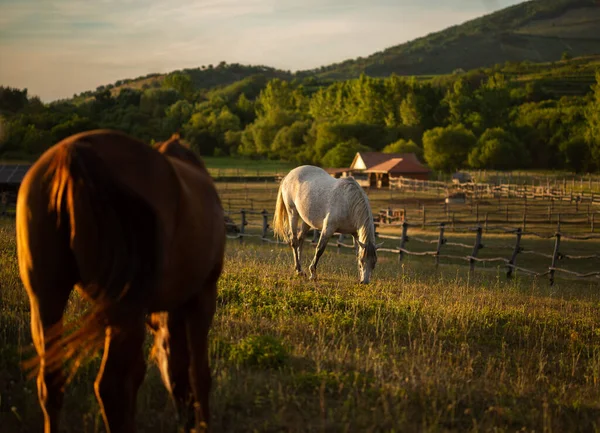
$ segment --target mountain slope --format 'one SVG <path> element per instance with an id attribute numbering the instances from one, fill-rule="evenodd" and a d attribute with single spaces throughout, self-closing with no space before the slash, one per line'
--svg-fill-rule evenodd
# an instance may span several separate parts
<path id="1" fill-rule="evenodd" d="M 400 75 L 429 75 L 450 73 L 457 69 L 465 70 L 492 66 L 499 63 L 524 61 L 545 62 L 559 60 L 565 51 L 573 57 L 600 53 L 600 3 L 596 0 L 533 0 L 513 6 L 467 22 L 385 50 L 369 56 L 320 68 L 319 76 L 337 79 L 355 77 L 363 73 L 373 76 L 387 76 L 393 73 Z"/>
<path id="2" fill-rule="evenodd" d="M 169 73 L 183 72 L 190 76 L 190 78 L 196 90 L 208 91 L 212 89 L 225 87 L 244 80 L 249 79 L 262 83 L 274 78 L 286 79 L 290 79 L 294 76 L 289 72 L 265 66 L 256 65 L 243 65 L 236 63 L 228 64 L 224 61 L 215 66 L 211 65 L 173 71 Z M 99 86 L 96 91 L 108 90 L 111 92 L 112 96 L 118 95 L 124 88 L 143 89 L 161 86 L 163 81 L 168 74 L 151 73 L 147 75 L 131 79 L 118 80 L 113 84 Z M 93 96 L 95 92 L 91 90 L 78 95 L 73 99 L 76 101 L 83 101 Z"/>

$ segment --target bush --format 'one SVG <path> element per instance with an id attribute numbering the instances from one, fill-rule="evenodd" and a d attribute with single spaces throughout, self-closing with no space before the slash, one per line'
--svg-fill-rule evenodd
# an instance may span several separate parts
<path id="1" fill-rule="evenodd" d="M 244 338 L 236 345 L 231 348 L 230 355 L 230 360 L 238 364 L 266 368 L 277 368 L 283 366 L 288 357 L 287 351 L 279 339 L 268 335 L 255 335 Z"/>
<path id="2" fill-rule="evenodd" d="M 473 132 L 468 129 L 461 124 L 444 127 L 437 127 L 425 132 L 423 136 L 423 144 L 425 160 L 432 169 L 449 172 L 454 171 L 465 165 L 469 152 L 475 145 L 477 140 Z"/>
<path id="3" fill-rule="evenodd" d="M 512 135 L 501 128 L 490 128 L 483 133 L 478 141 L 477 145 L 469 154 L 468 161 L 470 167 L 480 169 L 490 169 L 503 170 L 520 168 L 524 168 L 528 166 L 530 161 L 530 156 L 525 146 Z"/>

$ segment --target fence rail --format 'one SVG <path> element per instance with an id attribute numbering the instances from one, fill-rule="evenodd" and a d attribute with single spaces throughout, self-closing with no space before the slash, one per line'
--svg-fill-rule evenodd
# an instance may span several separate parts
<path id="1" fill-rule="evenodd" d="M 421 224 L 413 224 L 406 221 L 397 224 L 376 223 L 377 228 L 396 226 L 402 230 L 400 235 L 375 232 L 378 239 L 397 241 L 398 245 L 394 248 L 378 248 L 380 252 L 397 254 L 400 263 L 406 255 L 412 256 L 433 257 L 437 268 L 441 259 L 465 261 L 469 264 L 469 272 L 474 273 L 477 263 L 502 263 L 506 268 L 506 278 L 511 279 L 515 270 L 538 278 L 548 276 L 550 285 L 554 284 L 558 272 L 576 278 L 600 278 L 600 271 L 578 272 L 557 266 L 560 261 L 568 260 L 572 262 L 579 262 L 600 259 L 600 254 L 573 255 L 560 252 L 565 240 L 578 241 L 587 241 L 600 240 L 600 234 L 578 235 L 561 232 L 558 224 L 556 232 L 548 234 L 525 230 L 521 227 L 490 226 L 486 229 L 488 233 L 515 235 L 514 244 L 484 245 L 484 229 L 481 225 L 461 227 L 459 231 L 475 234 L 472 244 L 460 242 L 449 242 L 445 235 L 447 227 L 446 222 L 432 223 L 437 229 L 439 234 L 437 239 L 427 239 L 417 236 L 409 236 L 409 228 L 421 227 Z M 228 233 L 227 238 L 238 239 L 242 244 L 245 238 L 257 238 L 264 242 L 282 245 L 288 244 L 273 238 L 273 232 L 270 226 L 272 215 L 265 210 L 257 211 L 243 209 L 239 212 L 240 218 L 239 224 L 232 219 L 233 212 L 229 212 Z M 524 235 L 544 239 L 554 239 L 554 246 L 551 254 L 524 248 L 521 243 Z M 551 260 L 546 269 L 542 272 L 517 265 L 518 255 L 532 255 Z M 337 248 L 356 248 L 353 244 L 344 243 L 344 234 L 336 233 L 336 241 L 327 245 Z M 423 251 L 410 250 L 406 247 L 409 242 L 435 245 L 435 249 Z M 465 255 L 444 253 L 443 246 L 469 250 Z M 483 248 L 499 253 L 493 257 L 479 257 L 479 253 Z M 316 244 L 320 235 L 317 230 L 313 230 L 312 244 Z M 247 227 L 259 229 L 259 233 L 248 233 Z M 259 221 L 255 220 L 260 215 Z"/>

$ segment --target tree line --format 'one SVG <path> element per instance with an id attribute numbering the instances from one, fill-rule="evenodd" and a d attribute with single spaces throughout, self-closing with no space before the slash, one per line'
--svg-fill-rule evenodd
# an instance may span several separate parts
<path id="1" fill-rule="evenodd" d="M 498 169 L 565 169 L 578 172 L 599 170 L 600 166 L 600 71 L 596 75 L 596 82 L 585 95 L 559 96 L 546 93 L 542 85 L 534 80 L 525 84 L 495 69 L 461 72 L 431 80 L 391 75 L 387 78 L 374 78 L 363 75 L 355 79 L 325 82 L 314 77 L 276 78 L 255 74 L 225 86 L 199 89 L 189 72 L 177 71 L 145 88 L 122 87 L 118 90 L 102 87 L 77 98 L 45 104 L 25 90 L 0 86 L 0 157 L 7 159 L 33 159 L 51 145 L 72 134 L 94 128 L 111 128 L 124 131 L 147 142 L 163 140 L 178 131 L 201 155 L 232 156 L 281 160 L 332 167 L 348 166 L 357 151 L 413 152 L 434 170 L 451 171 L 462 168 Z"/>

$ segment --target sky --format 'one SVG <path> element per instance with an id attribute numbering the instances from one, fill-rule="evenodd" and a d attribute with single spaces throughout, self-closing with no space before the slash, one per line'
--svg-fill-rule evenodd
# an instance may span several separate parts
<path id="1" fill-rule="evenodd" d="M 310 69 L 373 53 L 517 3 L 522 0 L 201 0 L 0 0 L 0 85 L 29 89 L 29 95 L 37 95 L 46 103 L 123 79 L 224 62 L 269 66 L 290 71 Z"/>

